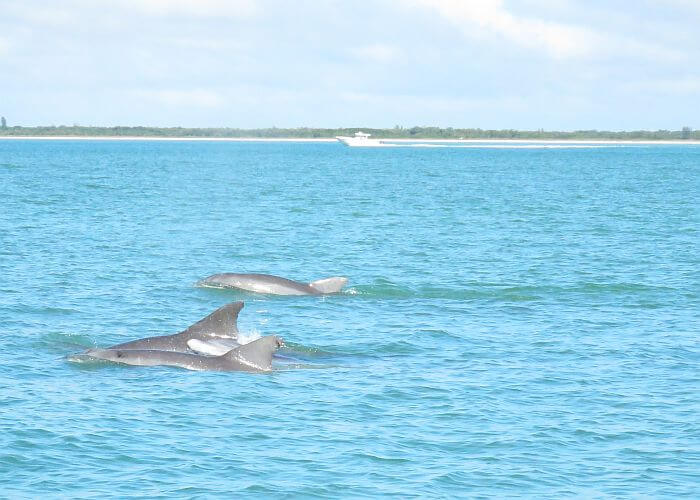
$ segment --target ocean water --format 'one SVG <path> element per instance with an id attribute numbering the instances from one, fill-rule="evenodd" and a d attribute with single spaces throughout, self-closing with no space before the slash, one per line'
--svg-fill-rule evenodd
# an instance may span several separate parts
<path id="1" fill-rule="evenodd" d="M 339 144 L 0 140 L 0 494 L 6 498 L 209 497 L 311 498 L 344 497 L 700 497 L 700 146 L 641 146 L 570 149 L 348 148 Z M 244 300 L 238 327 L 248 336 L 279 334 L 289 345 L 279 353 L 295 359 L 266 374 L 192 372 L 177 368 L 70 362 L 69 356 L 90 347 L 181 331 L 223 304 Z M 195 281 L 217 272 L 263 272 L 305 281 L 342 274 L 351 280 L 343 294 L 325 297 L 276 297 L 194 287 Z"/>

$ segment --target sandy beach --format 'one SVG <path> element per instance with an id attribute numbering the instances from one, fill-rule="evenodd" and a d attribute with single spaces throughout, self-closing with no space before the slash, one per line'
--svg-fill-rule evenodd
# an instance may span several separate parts
<path id="1" fill-rule="evenodd" d="M 418 142 L 425 143 L 442 143 L 465 144 L 482 143 L 505 144 L 540 144 L 544 143 L 551 144 L 594 144 L 611 145 L 620 144 L 661 145 L 665 144 L 670 145 L 681 145 L 688 144 L 699 145 L 700 141 L 682 140 L 599 140 L 577 139 L 378 139 L 399 143 L 414 143 Z"/>

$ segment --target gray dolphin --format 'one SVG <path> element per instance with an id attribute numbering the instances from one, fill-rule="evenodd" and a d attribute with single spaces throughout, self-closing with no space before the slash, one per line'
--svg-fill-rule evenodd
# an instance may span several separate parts
<path id="1" fill-rule="evenodd" d="M 272 275 L 258 274 L 221 273 L 210 276 L 198 282 L 197 286 L 224 288 L 235 288 L 247 291 L 259 293 L 281 295 L 318 295 L 338 293 L 349 279 L 343 277 L 333 277 L 317 280 L 307 284 Z"/>
<path id="2" fill-rule="evenodd" d="M 146 349 L 89 349 L 85 354 L 93 358 L 132 365 L 145 366 L 153 366 L 158 365 L 173 366 L 200 371 L 234 371 L 263 372 L 272 370 L 272 357 L 277 348 L 284 345 L 282 339 L 276 336 L 266 336 L 250 343 L 238 347 L 220 356 L 205 356 L 180 352 Z"/>
<path id="3" fill-rule="evenodd" d="M 221 307 L 209 315 L 178 334 L 145 338 L 115 345 L 106 349 L 137 350 L 153 350 L 183 352 L 188 352 L 188 341 L 194 340 L 206 341 L 217 338 L 236 339 L 238 334 L 237 323 L 238 314 L 245 304 L 239 301 L 230 303 Z M 231 347 L 236 347 L 237 343 Z"/>

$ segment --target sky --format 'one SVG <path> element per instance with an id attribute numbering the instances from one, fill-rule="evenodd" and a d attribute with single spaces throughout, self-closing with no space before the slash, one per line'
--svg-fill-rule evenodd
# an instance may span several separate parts
<path id="1" fill-rule="evenodd" d="M 166 126 L 259 128 L 266 127 L 392 127 L 433 126 L 463 128 L 544 130 L 679 130 L 682 126 L 700 127 L 700 0 L 293 0 L 0 0 L 0 114 L 12 125 Z"/>

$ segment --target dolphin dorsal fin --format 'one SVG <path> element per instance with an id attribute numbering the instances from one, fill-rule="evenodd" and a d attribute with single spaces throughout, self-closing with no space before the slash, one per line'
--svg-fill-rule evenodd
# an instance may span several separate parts
<path id="1" fill-rule="evenodd" d="M 282 340 L 275 335 L 266 336 L 234 349 L 223 355 L 225 357 L 232 360 L 252 367 L 259 370 L 267 371 L 271 370 L 272 357 L 277 348 L 284 345 Z"/>
<path id="2" fill-rule="evenodd" d="M 238 334 L 237 321 L 238 315 L 244 304 L 242 301 L 233 302 L 221 307 L 206 317 L 191 326 L 183 332 L 190 335 L 209 335 L 225 337 L 236 338 Z"/>
<path id="3" fill-rule="evenodd" d="M 347 283 L 348 279 L 344 277 L 331 277 L 314 281 L 308 284 L 310 287 L 316 291 L 323 294 L 336 293 L 340 292 L 343 286 Z"/>

